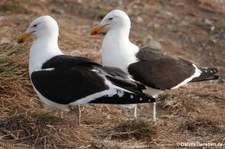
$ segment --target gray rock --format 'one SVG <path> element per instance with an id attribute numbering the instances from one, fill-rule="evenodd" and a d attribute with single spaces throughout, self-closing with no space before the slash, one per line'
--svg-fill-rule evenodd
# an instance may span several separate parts
<path id="1" fill-rule="evenodd" d="M 137 22 L 141 22 L 139 23 L 143 22 L 143 18 L 139 16 L 137 18 Z"/>
<path id="2" fill-rule="evenodd" d="M 164 12 L 167 17 L 175 17 L 173 13 L 168 11 L 166 11 Z"/>
<path id="3" fill-rule="evenodd" d="M 5 17 L 4 16 L 0 16 L 0 21 L 4 19 Z"/>
<path id="4" fill-rule="evenodd" d="M 51 11 L 54 13 L 58 14 L 62 14 L 65 13 L 63 9 L 57 8 L 53 8 Z"/>
<path id="5" fill-rule="evenodd" d="M 203 23 L 206 25 L 211 25 L 209 26 L 213 25 L 213 22 L 206 18 L 203 20 Z"/>
<path id="6" fill-rule="evenodd" d="M 11 43 L 11 40 L 5 37 L 3 37 L 0 43 L 2 44 L 0 45 L 7 44 Z"/>
<path id="7" fill-rule="evenodd" d="M 153 39 L 152 39 L 148 41 L 147 44 L 150 48 L 157 50 L 160 50 L 161 48 L 161 44 L 157 41 Z"/>

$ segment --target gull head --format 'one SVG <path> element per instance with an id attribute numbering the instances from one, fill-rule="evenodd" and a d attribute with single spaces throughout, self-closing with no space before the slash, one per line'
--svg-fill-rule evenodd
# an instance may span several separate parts
<path id="1" fill-rule="evenodd" d="M 32 22 L 27 29 L 26 32 L 20 35 L 17 40 L 18 43 L 23 43 L 29 40 L 32 35 L 35 39 L 47 37 L 58 37 L 59 31 L 58 25 L 57 23 L 52 17 L 48 16 L 41 16 L 32 21 Z"/>
<path id="2" fill-rule="evenodd" d="M 95 35 L 105 33 L 111 30 L 112 30 L 129 29 L 130 31 L 131 23 L 130 18 L 128 16 L 124 11 L 120 10 L 113 10 L 107 14 L 102 20 L 100 24 L 94 27 L 91 31 L 91 35 Z"/>

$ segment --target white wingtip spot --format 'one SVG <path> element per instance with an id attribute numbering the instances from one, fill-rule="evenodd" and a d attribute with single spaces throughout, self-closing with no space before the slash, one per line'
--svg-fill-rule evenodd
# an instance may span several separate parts
<path id="1" fill-rule="evenodd" d="M 133 99 L 133 95 L 130 95 L 130 98 Z"/>
<path id="2" fill-rule="evenodd" d="M 117 94 L 120 98 L 121 97 L 124 95 L 124 92 L 119 90 L 118 89 Z"/>
<path id="3" fill-rule="evenodd" d="M 98 70 L 94 69 L 90 70 L 94 72 L 100 72 Z"/>
<path id="4" fill-rule="evenodd" d="M 144 99 L 140 98 L 140 102 L 141 101 Z"/>

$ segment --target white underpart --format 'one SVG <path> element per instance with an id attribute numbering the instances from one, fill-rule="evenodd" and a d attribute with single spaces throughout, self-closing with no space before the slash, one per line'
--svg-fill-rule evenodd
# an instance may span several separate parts
<path id="1" fill-rule="evenodd" d="M 192 80 L 193 79 L 200 76 L 202 72 L 200 69 L 199 70 L 195 64 L 192 64 L 195 69 L 195 73 L 191 76 L 180 83 L 171 89 L 175 89 L 186 84 Z"/>
<path id="2" fill-rule="evenodd" d="M 111 30 L 113 31 L 108 31 L 103 41 L 102 46 L 102 64 L 105 66 L 110 66 L 117 67 L 125 71 L 126 72 L 128 72 L 127 67 L 132 63 L 137 62 L 137 57 L 135 56 L 139 49 L 138 47 L 130 42 L 128 38 L 125 38 L 122 31 Z"/>

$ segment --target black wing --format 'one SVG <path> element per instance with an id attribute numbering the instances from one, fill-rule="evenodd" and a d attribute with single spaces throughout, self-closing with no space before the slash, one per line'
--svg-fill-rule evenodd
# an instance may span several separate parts
<path id="1" fill-rule="evenodd" d="M 76 67 L 55 69 L 53 70 L 45 70 L 33 72 L 31 75 L 31 79 L 33 84 L 38 91 L 45 97 L 48 99 L 53 100 L 57 103 L 66 104 L 73 102 L 78 99 L 83 98 L 89 95 L 108 89 L 108 86 L 105 85 L 104 80 L 103 78 L 97 75 L 97 74 L 82 66 L 78 66 Z"/>
<path id="2" fill-rule="evenodd" d="M 139 59 L 139 61 L 130 65 L 128 68 L 129 73 L 137 80 L 146 85 L 153 88 L 160 89 L 169 89 L 176 86 L 177 85 L 194 74 L 195 70 L 195 68 L 192 64 L 191 62 L 186 61 L 182 59 L 170 57 L 159 53 L 159 52 L 145 48 L 146 49 L 140 50 L 140 52 L 136 55 Z"/>
<path id="3" fill-rule="evenodd" d="M 94 98 L 91 102 L 95 103 L 96 102 L 125 104 L 143 102 L 151 102 L 152 97 L 149 97 L 142 92 L 140 87 L 131 81 L 129 82 L 125 77 L 123 82 L 122 77 L 126 75 L 119 71 L 121 70 L 112 69 L 103 67 L 99 64 L 85 58 L 62 55 L 54 57 L 48 61 L 42 66 L 43 70 L 34 72 L 31 75 L 31 79 L 33 84 L 38 91 L 46 98 L 58 103 L 63 104 L 67 104 L 88 96 L 92 94 L 100 92 L 109 89 L 109 86 L 105 82 L 105 78 L 109 77 L 113 78 L 111 82 L 122 88 L 126 89 L 134 93 L 125 93 L 123 97 L 115 95 L 112 97 L 123 98 L 133 94 L 136 98 L 131 101 L 125 100 L 118 100 L 114 98 L 108 96 L 107 94 L 102 96 L 101 98 L 95 101 Z M 144 98 L 140 101 L 140 97 Z M 120 84 L 117 82 L 121 82 Z"/>
<path id="4" fill-rule="evenodd" d="M 137 87 L 139 92 L 140 91 L 146 89 L 146 87 L 142 84 L 133 80 L 129 75 L 120 69 L 115 67 L 102 67 L 101 71 L 103 71 L 102 74 L 103 72 L 106 76 L 106 78 L 110 80 L 113 84 L 118 85 L 123 85 L 123 87 L 129 90 L 132 90 L 133 88 L 133 92 L 137 92 Z M 133 81 L 130 80 L 132 79 Z"/>

